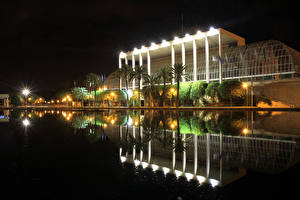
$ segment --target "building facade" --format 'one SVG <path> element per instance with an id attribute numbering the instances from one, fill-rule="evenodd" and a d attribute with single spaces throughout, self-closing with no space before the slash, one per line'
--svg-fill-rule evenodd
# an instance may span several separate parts
<path id="1" fill-rule="evenodd" d="M 285 77 L 293 77 L 300 72 L 300 53 L 284 44 L 278 41 L 273 40 L 263 41 L 245 45 L 245 39 L 235 34 L 221 28 L 217 29 L 212 28 L 206 32 L 199 31 L 193 35 L 186 34 L 183 38 L 176 37 L 171 41 L 164 40 L 159 44 L 151 43 L 151 46 L 141 46 L 141 48 L 135 48 L 131 51 L 119 53 L 119 69 L 124 64 L 128 64 L 134 68 L 138 65 L 143 66 L 147 69 L 147 73 L 150 75 L 156 74 L 163 66 L 171 67 L 176 63 L 183 63 L 186 67 L 187 78 L 183 78 L 183 81 L 207 81 L 205 82 L 228 80 L 226 79 L 259 80 L 268 80 L 277 79 Z M 108 89 L 125 88 L 124 81 L 110 75 L 106 81 L 106 85 Z M 137 88 L 137 83 L 133 80 L 129 87 L 133 89 Z"/>

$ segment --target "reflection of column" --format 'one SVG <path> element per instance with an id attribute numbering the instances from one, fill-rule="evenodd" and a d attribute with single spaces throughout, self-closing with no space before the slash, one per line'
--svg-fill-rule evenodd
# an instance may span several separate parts
<path id="1" fill-rule="evenodd" d="M 173 131 L 172 134 L 173 143 L 172 154 L 172 169 L 175 170 L 176 159 L 175 146 L 175 141 L 176 143 L 175 139 L 176 141 L 175 135 L 175 131 Z"/>
<path id="2" fill-rule="evenodd" d="M 136 146 L 134 143 L 133 148 L 133 160 L 135 160 L 136 150 Z M 135 143 L 135 126 L 133 126 L 133 139 Z"/>
<path id="3" fill-rule="evenodd" d="M 206 144 L 207 144 L 206 148 L 207 152 L 206 159 L 207 163 L 206 170 L 206 177 L 209 178 L 210 170 L 210 133 L 207 133 L 206 136 Z"/>
<path id="4" fill-rule="evenodd" d="M 139 66 L 142 66 L 143 64 L 143 60 L 141 52 L 139 55 Z M 140 88 L 142 88 L 142 84 L 143 80 L 142 79 L 144 78 L 141 78 L 140 84 Z M 141 106 L 140 104 L 139 106 Z"/>
<path id="5" fill-rule="evenodd" d="M 151 140 L 149 140 L 148 145 L 148 163 L 151 164 Z"/>
<path id="6" fill-rule="evenodd" d="M 221 60 L 222 56 L 222 35 L 220 30 L 219 33 L 219 83 L 223 82 L 222 81 L 222 64 Z"/>
<path id="7" fill-rule="evenodd" d="M 220 184 L 222 184 L 223 176 L 223 135 L 220 131 Z"/>
<path id="8" fill-rule="evenodd" d="M 141 142 L 142 145 L 143 143 L 143 128 L 141 125 L 139 129 L 140 130 Z M 143 146 L 141 146 L 140 151 L 140 161 L 144 160 L 143 159 Z"/>
<path id="9" fill-rule="evenodd" d="M 183 171 L 185 174 L 186 164 L 186 134 L 183 134 L 183 148 L 184 146 L 183 155 Z"/>
<path id="10" fill-rule="evenodd" d="M 194 135 L 194 174 L 196 177 L 197 173 L 198 158 L 198 151 L 196 150 L 198 150 L 197 146 L 198 148 L 198 143 L 197 139 L 198 141 L 198 136 L 196 135 Z"/>
<path id="11" fill-rule="evenodd" d="M 119 133 L 120 137 L 119 140 L 120 138 L 120 143 L 122 143 L 122 126 L 119 126 Z M 122 154 L 122 148 L 120 148 L 120 157 Z"/>

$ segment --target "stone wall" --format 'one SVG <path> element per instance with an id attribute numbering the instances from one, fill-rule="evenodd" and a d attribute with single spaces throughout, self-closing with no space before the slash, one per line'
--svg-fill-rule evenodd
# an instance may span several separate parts
<path id="1" fill-rule="evenodd" d="M 300 78 L 291 78 L 289 79 L 274 80 L 270 81 L 256 82 L 254 85 L 254 94 L 258 95 L 262 95 L 275 101 L 279 101 L 283 103 L 284 104 L 290 105 L 290 107 L 295 107 L 300 108 Z"/>

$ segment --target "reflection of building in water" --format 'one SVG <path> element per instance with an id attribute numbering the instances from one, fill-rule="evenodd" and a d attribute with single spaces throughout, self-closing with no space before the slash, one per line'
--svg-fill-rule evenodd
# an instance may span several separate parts
<path id="1" fill-rule="evenodd" d="M 9 122 L 9 117 L 10 111 L 8 110 L 0 110 L 0 122 Z"/>
<path id="2" fill-rule="evenodd" d="M 154 170 L 161 170 L 167 173 L 174 173 L 177 177 L 184 176 L 189 180 L 193 178 L 198 179 L 200 183 L 207 181 L 215 185 L 224 185 L 246 174 L 244 168 L 268 172 L 268 173 L 277 172 L 286 169 L 295 158 L 296 142 L 287 140 L 261 138 L 255 137 L 231 136 L 226 135 L 208 134 L 200 136 L 189 134 L 181 135 L 181 141 L 187 141 L 182 143 L 184 151 L 179 152 L 172 147 L 178 140 L 177 133 L 168 131 L 167 136 L 171 141 L 168 146 L 161 140 L 156 137 L 149 140 L 143 141 L 143 138 L 147 138 L 147 132 L 143 132 L 143 128 L 132 126 L 127 131 L 127 127 L 120 127 L 119 131 L 120 141 L 120 157 L 122 162 L 130 162 L 143 167 L 150 167 Z"/>
<path id="3" fill-rule="evenodd" d="M 9 94 L 0 94 L 0 107 L 9 107 Z"/>

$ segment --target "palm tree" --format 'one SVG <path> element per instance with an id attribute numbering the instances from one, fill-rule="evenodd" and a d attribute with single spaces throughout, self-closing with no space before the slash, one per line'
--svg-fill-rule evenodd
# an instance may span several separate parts
<path id="1" fill-rule="evenodd" d="M 141 88 L 141 82 L 142 78 L 144 78 L 147 74 L 146 69 L 142 66 L 135 66 L 135 70 L 133 71 L 132 72 L 130 76 L 130 80 L 129 78 L 130 81 L 135 78 L 136 79 L 138 80 L 138 91 L 139 89 L 138 96 L 139 106 L 141 106 L 140 94 Z"/>
<path id="2" fill-rule="evenodd" d="M 82 87 L 75 87 L 71 89 L 71 93 L 75 100 L 81 100 L 81 103 L 83 107 L 83 102 L 84 96 L 85 98 L 88 94 L 88 90 L 87 92 L 86 88 Z"/>
<path id="3" fill-rule="evenodd" d="M 175 80 L 177 84 L 177 89 L 176 104 L 177 108 L 179 105 L 179 97 L 180 93 L 179 95 L 180 83 L 181 79 L 185 77 L 187 75 L 183 72 L 185 72 L 186 66 L 181 63 L 178 63 L 174 64 L 174 65 L 172 69 L 172 73 L 173 77 Z"/>
<path id="4" fill-rule="evenodd" d="M 85 84 L 88 89 L 89 93 L 93 90 L 94 91 L 95 99 L 94 104 L 95 106 L 96 96 L 96 92 L 98 85 L 99 87 L 99 82 L 100 80 L 98 75 L 94 73 L 90 73 L 86 75 Z M 90 104 L 90 96 L 89 98 L 89 106 Z"/>
<path id="5" fill-rule="evenodd" d="M 153 75 L 145 75 L 145 79 L 144 82 L 146 86 L 143 90 L 144 90 L 144 96 L 149 96 L 150 102 L 150 106 L 152 107 L 154 106 L 153 97 L 154 96 L 156 91 L 157 91 L 157 85 L 159 82 L 157 81 L 159 81 L 158 77 L 157 77 Z"/>
<path id="6" fill-rule="evenodd" d="M 132 74 L 133 70 L 131 66 L 126 64 L 121 66 L 123 67 L 120 69 L 120 73 L 121 77 L 123 77 L 125 81 L 125 85 L 127 97 L 127 107 L 129 107 L 129 98 L 128 93 L 129 81 L 130 83 L 129 79 L 131 74 Z"/>
<path id="7" fill-rule="evenodd" d="M 167 92 L 166 89 L 166 84 L 171 82 L 172 76 L 172 69 L 170 67 L 164 66 L 166 67 L 162 67 L 158 73 L 159 80 L 160 79 L 161 79 L 163 83 L 163 92 L 161 96 L 161 101 L 163 105 L 164 103 L 163 99 L 165 98 Z"/>

